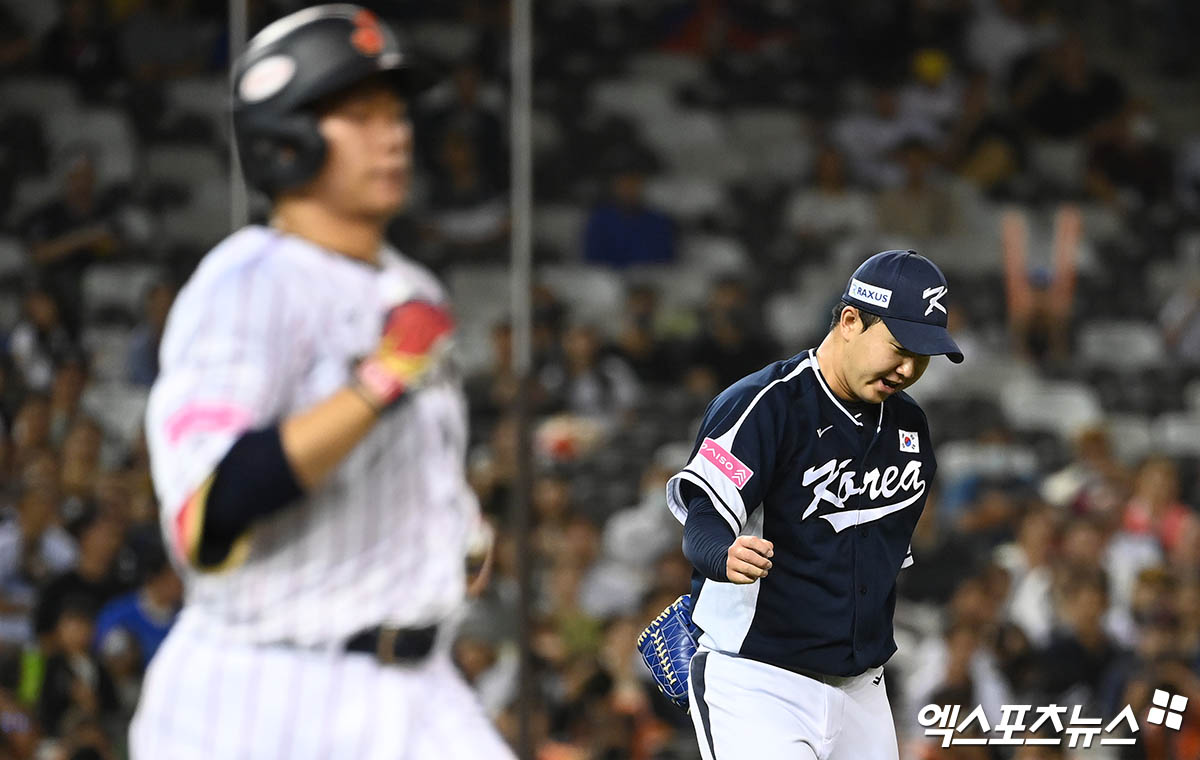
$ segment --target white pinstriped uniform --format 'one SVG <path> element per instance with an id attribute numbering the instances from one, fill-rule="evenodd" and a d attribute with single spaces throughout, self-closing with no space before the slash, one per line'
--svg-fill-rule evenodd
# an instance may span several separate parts
<path id="1" fill-rule="evenodd" d="M 467 536 L 479 518 L 478 505 L 465 480 L 466 405 L 457 380 L 447 371 L 378 422 L 321 487 L 252 527 L 243 561 L 217 572 L 199 572 L 173 551 L 185 582 L 186 602 L 178 623 L 151 665 L 130 737 L 135 760 L 222 758 L 376 758 L 511 757 L 449 661 L 447 640 L 420 666 L 384 666 L 368 655 L 341 652 L 345 639 L 371 626 L 421 627 L 450 621 L 463 602 Z M 387 308 L 414 296 L 442 302 L 443 290 L 430 273 L 388 249 L 377 268 L 268 228 L 248 227 L 230 236 L 206 257 L 173 306 L 162 343 L 160 376 L 151 393 L 146 424 L 163 529 L 171 546 L 178 548 L 177 519 L 189 496 L 199 488 L 243 431 L 275 424 L 327 397 L 347 383 L 356 360 L 375 349 Z"/>

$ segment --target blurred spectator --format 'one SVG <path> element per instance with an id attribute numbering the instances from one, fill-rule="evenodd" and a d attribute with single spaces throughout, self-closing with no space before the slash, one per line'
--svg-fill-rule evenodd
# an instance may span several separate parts
<path id="1" fill-rule="evenodd" d="M 976 563 L 976 553 L 946 522 L 939 496 L 939 490 L 935 489 L 931 493 L 912 536 L 913 565 L 900 574 L 897 583 L 900 597 L 911 601 L 942 605 L 949 601 L 960 579 L 957 575 L 944 573 L 944 567 L 955 567 L 968 574 L 973 570 Z"/>
<path id="2" fill-rule="evenodd" d="M 913 720 L 921 706 L 932 703 L 941 704 L 953 703 L 938 695 L 951 689 L 961 697 L 962 703 L 969 710 L 981 704 L 987 715 L 1000 715 L 1002 705 L 1011 703 L 1009 687 L 995 657 L 984 644 L 985 629 L 976 622 L 956 618 L 947 624 L 943 635 L 923 640 L 914 656 L 914 669 L 904 682 L 906 703 L 911 708 L 904 712 Z M 955 595 L 983 593 L 982 589 L 971 588 L 977 579 L 966 579 L 963 583 L 964 588 Z"/>
<path id="3" fill-rule="evenodd" d="M 662 339 L 658 333 L 657 324 L 659 296 L 656 288 L 647 284 L 633 284 L 627 289 L 623 315 L 623 322 L 612 349 L 634 372 L 641 383 L 656 386 L 665 386 L 674 382 L 680 373 L 678 348 Z"/>
<path id="4" fill-rule="evenodd" d="M 1133 213 L 1166 200 L 1173 186 L 1171 153 L 1157 136 L 1157 127 L 1144 105 L 1130 103 L 1118 114 L 1098 129 L 1087 162 L 1087 186 L 1090 196 L 1116 209 Z"/>
<path id="5" fill-rule="evenodd" d="M 784 214 L 784 224 L 787 231 L 799 238 L 804 248 L 826 251 L 839 240 L 859 237 L 872 231 L 875 224 L 875 214 L 872 202 L 868 194 L 859 189 L 848 186 L 844 154 L 833 145 L 824 143 L 818 151 L 815 162 L 815 181 L 813 185 L 799 190 L 788 200 Z"/>
<path id="6" fill-rule="evenodd" d="M 674 223 L 667 215 L 646 206 L 643 191 L 646 178 L 643 169 L 634 163 L 627 163 L 623 166 L 618 165 L 610 183 L 610 197 L 596 205 L 592 210 L 587 221 L 584 238 L 584 259 L 590 263 L 607 265 L 619 268 L 637 264 L 662 264 L 674 261 L 676 254 L 676 232 Z"/>
<path id="7" fill-rule="evenodd" d="M 1010 335 L 1018 352 L 1038 361 L 1063 361 L 1068 357 L 1070 349 L 1070 322 L 1073 311 L 1078 249 L 1083 233 L 1082 216 L 1078 208 L 1064 205 L 1055 216 L 1052 270 L 1032 269 L 1028 261 L 1028 230 L 1026 217 L 1021 211 L 1011 210 L 1005 213 L 1002 223 L 1002 243 Z"/>
<path id="8" fill-rule="evenodd" d="M 998 561 L 1010 575 L 1012 592 L 1008 600 L 1007 614 L 1010 620 L 1018 626 L 1030 642 L 1039 647 L 1046 646 L 1054 625 L 1054 601 L 1052 597 L 1053 575 L 1051 564 L 1051 553 L 1054 547 L 1056 530 L 1053 514 L 1047 509 L 1035 507 L 1026 513 L 1020 523 L 1014 543 L 999 548 L 996 553 Z"/>
<path id="9" fill-rule="evenodd" d="M 121 26 L 120 51 L 125 68 L 135 81 L 144 83 L 165 81 L 198 74 L 206 70 L 211 62 L 217 30 L 195 15 L 192 0 L 145 0 L 139 8 L 128 15 Z"/>
<path id="10" fill-rule="evenodd" d="M 147 292 L 144 299 L 144 309 L 142 319 L 132 333 L 127 361 L 128 380 L 133 384 L 145 387 L 151 386 L 158 375 L 158 360 L 159 346 L 169 312 L 175 296 L 175 290 L 169 283 L 159 282 L 152 285 Z"/>
<path id="11" fill-rule="evenodd" d="M 20 497 L 16 514 L 0 524 L 0 640 L 21 645 L 32 640 L 31 614 L 38 601 L 35 590 L 52 577 L 67 570 L 75 564 L 77 556 L 75 541 L 57 522 L 56 505 L 53 492 L 45 489 L 27 489 Z"/>
<path id="12" fill-rule="evenodd" d="M 33 42 L 30 36 L 13 12 L 4 6 L 0 6 L 0 76 L 11 70 L 22 68 L 29 58 L 34 49 Z"/>
<path id="13" fill-rule="evenodd" d="M 512 324 L 506 320 L 494 324 L 490 332 L 490 362 L 467 379 L 465 384 L 473 425 L 474 432 L 488 431 L 514 403 L 519 389 L 519 378 L 513 365 Z"/>
<path id="14" fill-rule="evenodd" d="M 448 101 L 436 106 L 421 126 L 421 133 L 429 135 L 455 135 L 465 143 L 463 150 L 470 153 L 480 174 L 480 183 L 496 193 L 507 187 L 509 160 L 503 125 L 494 108 L 485 103 L 481 69 L 474 60 L 467 59 L 456 65 Z M 446 160 L 430 153 L 426 162 L 431 166 L 445 166 Z M 440 174 L 438 184 L 449 184 L 451 178 Z M 432 140 L 427 150 L 434 151 L 438 141 Z"/>
<path id="15" fill-rule="evenodd" d="M 83 600 L 96 612 L 123 590 L 115 577 L 114 562 L 122 542 L 122 526 L 113 519 L 93 512 L 85 515 L 69 526 L 78 538 L 79 550 L 76 566 L 59 574 L 40 589 L 38 603 L 34 613 L 34 631 L 40 637 L 52 632 L 69 599 Z"/>
<path id="16" fill-rule="evenodd" d="M 1179 284 L 1163 305 L 1159 314 L 1159 324 L 1163 333 L 1164 341 L 1174 357 L 1190 367 L 1200 366 L 1200 277 L 1185 275 L 1179 278 Z"/>
<path id="17" fill-rule="evenodd" d="M 662 557 L 673 550 L 678 552 L 682 538 L 682 528 L 668 510 L 663 508 L 662 497 L 667 482 L 687 460 L 686 443 L 662 446 L 641 474 L 641 499 L 637 504 L 615 512 L 605 522 L 602 533 L 601 558 L 587 579 L 582 592 L 587 600 L 585 605 L 600 614 L 628 614 L 636 612 L 658 575 L 651 571 Z"/>
<path id="18" fill-rule="evenodd" d="M 59 484 L 62 494 L 66 499 L 78 502 L 85 502 L 93 497 L 94 491 L 101 468 L 100 456 L 103 439 L 103 431 L 95 421 L 89 418 L 81 418 L 72 425 L 63 441 Z"/>
<path id="19" fill-rule="evenodd" d="M 35 209 L 23 225 L 25 239 L 30 247 L 34 263 L 42 274 L 45 284 L 57 302 L 65 324 L 71 335 L 78 336 L 81 328 L 83 298 L 82 293 L 82 278 L 89 264 L 94 260 L 114 254 L 121 245 L 111 219 L 115 204 L 97 195 L 95 158 L 89 150 L 75 149 L 64 161 L 64 185 L 61 197 Z"/>
<path id="20" fill-rule="evenodd" d="M 1060 470 L 1046 475 L 1040 487 L 1041 496 L 1048 502 L 1072 515 L 1090 515 L 1102 518 L 1115 519 L 1128 495 L 1129 473 L 1114 453 L 1109 435 L 1103 427 L 1092 427 L 1081 431 L 1076 438 L 1073 460 Z"/>
<path id="21" fill-rule="evenodd" d="M 876 207 L 880 233 L 892 235 L 916 247 L 938 238 L 955 235 L 961 224 L 961 213 L 954 197 L 948 190 L 943 179 L 934 174 L 934 155 L 931 147 L 920 139 L 907 139 L 896 149 L 905 172 L 902 184 L 882 190 L 878 198 Z"/>
<path id="22" fill-rule="evenodd" d="M 1034 131 L 1043 136 L 1059 140 L 1068 140 L 1086 138 L 1090 131 L 1119 112 L 1126 100 L 1125 88 L 1118 78 L 1106 71 L 1093 67 L 1088 60 L 1085 44 L 1077 32 L 1067 34 L 1036 63 L 1014 95 L 1014 102 Z"/>
<path id="23" fill-rule="evenodd" d="M 438 160 L 441 171 L 436 175 L 431 194 L 433 209 L 423 228 L 426 238 L 446 250 L 440 257 L 466 261 L 486 253 L 497 259 L 506 252 L 500 244 L 506 239 L 509 228 L 508 205 L 498 186 L 483 171 L 476 145 L 464 131 L 450 131 L 443 136 Z"/>
<path id="24" fill-rule="evenodd" d="M 13 444 L 11 454 L 13 469 L 18 470 L 22 469 L 45 451 L 50 442 L 50 405 L 48 399 L 44 396 L 29 394 L 15 415 L 12 427 L 11 439 Z M 57 470 L 54 470 L 51 484 L 57 489 Z"/>
<path id="25" fill-rule="evenodd" d="M 38 703 L 38 715 L 46 733 L 51 736 L 62 736 L 69 720 L 80 718 L 102 719 L 111 715 L 120 707 L 110 675 L 90 650 L 93 633 L 94 608 L 87 600 L 71 598 L 65 601 L 54 623 L 55 652 L 47 658 L 43 685 Z"/>
<path id="26" fill-rule="evenodd" d="M 49 396 L 50 430 L 50 441 L 57 447 L 64 443 L 69 431 L 79 419 L 81 398 L 88 382 L 88 367 L 82 356 L 74 355 L 65 358 L 59 364 Z"/>
<path id="27" fill-rule="evenodd" d="M 1102 571 L 1070 575 L 1057 593 L 1061 622 L 1054 631 L 1042 653 L 1041 689 L 1046 698 L 1056 703 L 1078 704 L 1088 709 L 1088 714 L 1095 714 L 1103 674 L 1118 656 L 1119 650 L 1104 630 L 1102 619 L 1109 602 L 1107 581 Z"/>
<path id="28" fill-rule="evenodd" d="M 972 64 L 986 70 L 995 83 L 1005 83 L 1013 65 L 1021 58 L 1046 42 L 1051 32 L 1047 24 L 1039 24 L 1034 17 L 1033 9 L 1034 3 L 1028 0 L 995 0 L 975 4 L 978 10 L 976 18 L 967 31 L 965 48 Z"/>
<path id="29" fill-rule="evenodd" d="M 640 384 L 628 364 L 616 355 L 603 356 L 598 329 L 590 325 L 576 325 L 569 328 L 562 338 L 562 363 L 545 367 L 538 376 L 541 384 L 560 407 L 574 414 L 609 421 L 619 418 L 632 410 L 641 395 Z"/>
<path id="30" fill-rule="evenodd" d="M 1151 707 L 1151 696 L 1156 688 L 1187 697 L 1190 702 L 1200 697 L 1200 680 L 1193 668 L 1195 653 L 1184 650 L 1181 645 L 1179 614 L 1172 606 L 1155 610 L 1143 621 L 1136 650 L 1132 655 L 1122 658 L 1106 671 L 1101 698 L 1107 715 L 1115 715 L 1128 703 L 1140 717 Z M 1200 721 L 1193 712 L 1185 712 L 1180 732 L 1165 732 L 1161 726 L 1155 726 L 1143 720 L 1139 722 L 1138 746 L 1144 753 L 1142 757 L 1165 760 L 1175 757 L 1193 756 L 1200 747 Z"/>
<path id="31" fill-rule="evenodd" d="M 1139 468 L 1134 478 L 1132 495 L 1123 513 L 1122 528 L 1125 532 L 1136 535 L 1149 535 L 1159 542 L 1168 556 L 1177 555 L 1183 548 L 1184 539 L 1196 530 L 1198 519 L 1193 509 L 1179 502 L 1179 477 L 1177 468 L 1171 459 L 1161 456 L 1154 456 L 1146 460 Z"/>
<path id="32" fill-rule="evenodd" d="M 58 304 L 47 290 L 35 287 L 27 292 L 24 298 L 24 315 L 21 321 L 15 326 L 9 339 L 9 349 L 13 362 L 26 389 L 37 393 L 48 393 L 55 381 L 55 371 L 60 362 L 77 353 L 77 349 L 60 316 Z"/>
<path id="33" fill-rule="evenodd" d="M 100 100 L 121 74 L 113 31 L 108 23 L 100 0 L 60 0 L 63 10 L 62 19 L 47 32 L 41 43 L 42 68 L 48 73 L 73 79 L 79 87 L 80 94 L 90 100 Z"/>
<path id="34" fill-rule="evenodd" d="M 94 648 L 99 652 L 109 651 L 111 636 L 114 649 L 124 635 L 130 637 L 128 644 L 134 653 L 140 670 L 144 670 L 171 628 L 182 601 L 182 584 L 168 560 L 164 551 L 160 549 L 146 562 L 143 582 L 138 589 L 128 594 L 114 598 L 103 607 L 97 617 Z"/>
<path id="35" fill-rule="evenodd" d="M 1026 162 L 1026 150 L 1021 129 L 1008 112 L 996 108 L 993 102 L 992 83 L 985 72 L 977 71 L 969 78 L 959 111 L 951 128 L 943 150 L 943 160 L 946 165 L 982 191 L 993 197 L 1011 197 L 1017 190 L 1017 182 Z"/>
<path id="36" fill-rule="evenodd" d="M 879 83 L 872 86 L 870 109 L 847 114 L 835 122 L 832 128 L 833 141 L 847 158 L 852 175 L 857 181 L 874 188 L 896 187 L 905 181 L 905 170 L 895 162 L 896 150 L 907 140 L 915 138 L 933 143 L 939 138 L 939 129 L 927 116 L 915 113 L 903 114 L 899 107 L 898 92 L 893 84 Z"/>
<path id="37" fill-rule="evenodd" d="M 752 303 L 748 286 L 737 277 L 727 277 L 716 282 L 710 289 L 703 318 L 702 332 L 691 346 L 688 362 L 689 368 L 702 367 L 707 369 L 718 387 L 725 387 L 778 359 L 778 348 L 763 330 Z"/>
<path id="38" fill-rule="evenodd" d="M 941 131 L 949 128 L 961 108 L 964 88 L 962 81 L 953 69 L 953 62 L 947 53 L 939 49 L 925 48 L 913 54 L 911 64 L 911 79 L 899 91 L 899 108 L 902 113 L 918 120 L 936 125 Z"/>

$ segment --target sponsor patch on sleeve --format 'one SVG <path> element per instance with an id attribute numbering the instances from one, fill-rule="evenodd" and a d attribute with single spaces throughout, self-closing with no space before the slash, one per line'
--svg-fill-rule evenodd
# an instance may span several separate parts
<path id="1" fill-rule="evenodd" d="M 753 475 L 753 471 L 723 447 L 711 438 L 704 438 L 699 453 L 712 464 L 727 478 L 734 483 L 739 492 Z"/>

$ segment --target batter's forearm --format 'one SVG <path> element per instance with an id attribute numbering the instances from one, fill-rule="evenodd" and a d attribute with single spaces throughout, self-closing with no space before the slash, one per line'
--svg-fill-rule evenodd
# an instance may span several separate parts
<path id="1" fill-rule="evenodd" d="M 293 415 L 285 420 L 280 428 L 284 452 L 297 480 L 305 490 L 310 490 L 321 484 L 367 433 L 373 425 L 378 415 L 375 409 L 355 391 L 344 388 L 309 409 Z"/>
<path id="2" fill-rule="evenodd" d="M 341 390 L 309 409 L 287 418 L 281 425 L 247 431 L 236 440 L 205 485 L 192 496 L 184 509 L 185 543 L 188 555 L 201 569 L 219 569 L 233 559 L 236 544 L 255 522 L 288 507 L 307 491 L 320 484 L 370 428 L 376 415 L 372 407 L 351 390 Z"/>

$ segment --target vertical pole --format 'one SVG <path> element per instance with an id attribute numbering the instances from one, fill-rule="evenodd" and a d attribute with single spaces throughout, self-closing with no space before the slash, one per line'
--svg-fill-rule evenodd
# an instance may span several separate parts
<path id="1" fill-rule="evenodd" d="M 239 229 L 248 223 L 248 194 L 241 170 L 237 149 L 231 145 L 230 156 L 230 174 L 231 230 Z M 248 34 L 248 17 L 247 0 L 229 0 L 228 8 L 229 50 L 230 71 L 229 76 L 232 93 L 233 63 L 241 54 L 245 47 Z M 233 136 L 232 113 L 230 111 L 228 129 Z"/>
<path id="2" fill-rule="evenodd" d="M 532 563 L 530 541 L 530 500 L 532 488 L 532 449 L 530 387 L 532 367 L 531 247 L 532 197 L 531 179 L 532 37 L 531 0 L 511 0 L 511 210 L 512 222 L 511 245 L 511 285 L 514 368 L 520 381 L 516 403 L 517 463 L 510 523 L 515 535 L 518 583 L 519 690 L 517 707 L 518 739 L 517 754 L 523 760 L 533 760 L 534 752 L 531 724 L 535 698 L 530 644 L 532 636 L 531 604 L 532 598 Z"/>

